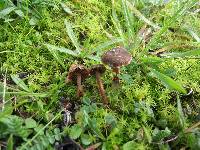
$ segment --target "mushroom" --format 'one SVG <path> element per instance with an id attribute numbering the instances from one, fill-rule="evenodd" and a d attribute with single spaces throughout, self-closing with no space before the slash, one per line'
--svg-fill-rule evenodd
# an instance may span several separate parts
<path id="1" fill-rule="evenodd" d="M 78 98 L 82 96 L 83 96 L 84 93 L 82 83 L 81 85 L 82 80 L 83 80 L 89 76 L 89 71 L 84 65 L 76 64 L 72 64 L 70 67 L 68 75 L 66 79 L 66 83 L 72 82 L 76 82 L 77 84 L 77 96 Z"/>
<path id="2" fill-rule="evenodd" d="M 114 78 L 113 77 L 113 82 L 117 84 L 119 84 L 119 80 L 118 75 L 120 72 L 120 68 L 121 66 L 125 66 L 129 64 L 130 64 L 131 60 L 132 60 L 132 56 L 131 55 L 125 48 L 121 47 L 117 47 L 115 48 L 110 50 L 106 52 L 102 55 L 101 59 L 104 64 L 109 65 L 116 74 Z"/>
<path id="3" fill-rule="evenodd" d="M 104 73 L 106 69 L 104 65 L 100 64 L 92 66 L 91 71 L 90 69 L 90 74 L 93 75 L 97 76 L 96 77 L 96 81 L 98 86 L 99 92 L 103 100 L 103 104 L 106 105 L 108 104 L 108 99 L 105 93 L 105 92 L 102 81 L 100 76 Z"/>

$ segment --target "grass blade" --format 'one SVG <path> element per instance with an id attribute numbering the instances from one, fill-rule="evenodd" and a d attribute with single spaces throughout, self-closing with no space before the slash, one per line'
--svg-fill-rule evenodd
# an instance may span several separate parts
<path id="1" fill-rule="evenodd" d="M 148 129 L 144 126 L 142 125 L 145 135 L 149 143 L 151 143 L 152 139 L 151 134 Z"/>
<path id="2" fill-rule="evenodd" d="M 27 140 L 27 142 L 21 146 L 22 147 L 18 150 L 22 150 L 27 149 L 27 146 L 30 145 L 31 145 L 31 144 L 34 140 L 35 139 L 40 135 L 42 131 L 43 131 L 56 119 L 62 114 L 60 113 L 64 110 L 62 110 L 56 114 L 54 118 L 53 118 L 42 128 L 29 140 Z"/>
<path id="3" fill-rule="evenodd" d="M 5 103 L 6 99 L 5 100 L 6 94 L 6 80 L 7 70 L 6 68 L 6 72 L 3 85 L 3 89 L 2 100 L 2 106 L 1 111 L 3 112 L 5 107 L 5 105 L 4 107 Z"/>
<path id="4" fill-rule="evenodd" d="M 133 16 L 132 15 L 130 12 L 130 11 L 127 6 L 127 0 L 122 0 L 122 4 L 123 12 L 125 18 L 126 26 L 128 33 L 129 39 L 133 39 L 133 35 L 134 35 L 132 28 L 135 26 L 130 23 L 135 21 L 133 21 L 133 19 L 129 16 Z"/>
<path id="5" fill-rule="evenodd" d="M 123 42 L 123 39 L 119 38 L 115 38 L 115 39 L 105 42 L 96 47 L 95 50 L 96 51 L 100 52 L 104 49 L 114 44 Z"/>
<path id="6" fill-rule="evenodd" d="M 192 29 L 188 28 L 186 29 L 193 38 L 198 42 L 200 42 L 200 38 Z"/>
<path id="7" fill-rule="evenodd" d="M 197 0 L 191 2 L 189 2 L 191 1 L 182 3 L 182 7 L 181 5 L 180 8 L 176 11 L 172 17 L 170 17 L 168 21 L 166 21 L 165 25 L 156 33 L 154 35 L 151 40 L 148 44 L 146 48 L 146 50 L 150 49 L 151 45 L 155 45 L 155 44 L 160 37 L 161 39 L 161 37 L 168 29 L 177 19 L 184 15 L 185 12 L 186 14 L 186 11 L 192 7 L 196 2 Z"/>
<path id="8" fill-rule="evenodd" d="M 11 52 L 16 53 L 15 51 L 1 51 L 0 54 L 5 53 L 13 53 Z"/>
<path id="9" fill-rule="evenodd" d="M 75 35 L 72 29 L 72 27 L 70 23 L 66 20 L 65 19 L 64 24 L 65 24 L 67 33 L 70 38 L 72 42 L 76 48 L 77 53 L 79 54 L 81 49 L 80 48 L 80 44 L 78 43 L 78 39 Z"/>
<path id="10" fill-rule="evenodd" d="M 88 59 L 97 61 L 97 62 L 101 63 L 101 58 L 97 56 L 89 56 L 91 55 L 85 57 L 89 58 Z"/>
<path id="11" fill-rule="evenodd" d="M 71 15 L 73 15 L 72 11 L 70 9 L 67 5 L 66 7 L 66 3 L 65 5 L 62 1 L 61 4 L 60 2 L 61 6 L 65 12 Z"/>
<path id="12" fill-rule="evenodd" d="M 63 68 L 67 68 L 66 67 L 63 62 L 63 60 L 62 62 L 58 55 L 57 51 L 54 50 L 50 48 L 47 49 L 50 51 L 50 52 L 58 62 Z M 50 46 L 49 44 L 47 47 Z"/>
<path id="13" fill-rule="evenodd" d="M 63 62 L 64 61 L 60 61 L 62 60 L 60 59 L 57 52 L 53 50 L 50 50 L 50 51 L 54 57 L 63 68 L 67 68 L 66 67 Z"/>
<path id="14" fill-rule="evenodd" d="M 185 125 L 185 120 L 183 111 L 180 100 L 179 96 L 177 94 L 177 106 L 179 117 L 180 123 L 183 128 Z"/>
<path id="15" fill-rule="evenodd" d="M 136 16 L 141 20 L 148 24 L 149 25 L 156 29 L 160 29 L 160 27 L 148 19 L 138 10 L 132 5 L 134 4 L 129 3 L 131 2 L 126 1 L 127 6 L 131 9 L 129 10 L 133 10 L 132 11 L 135 15 Z"/>
<path id="16" fill-rule="evenodd" d="M 13 142 L 13 134 L 10 134 L 9 139 L 8 137 L 7 145 L 6 149 L 9 150 L 13 150 L 14 143 Z"/>
<path id="17" fill-rule="evenodd" d="M 185 52 L 179 53 L 170 53 L 162 54 L 160 55 L 168 58 L 172 58 L 185 57 L 191 57 L 200 56 L 200 49 L 198 50 L 193 50 Z"/>
<path id="18" fill-rule="evenodd" d="M 9 14 L 14 10 L 17 8 L 15 7 L 9 7 L 5 9 L 4 8 L 1 12 L 0 10 L 0 18 L 4 18 L 5 16 Z"/>
<path id="19" fill-rule="evenodd" d="M 123 39 L 124 46 L 125 44 L 126 46 L 125 39 L 124 33 L 122 29 L 121 24 L 117 16 L 117 14 L 114 8 L 114 0 L 113 0 L 112 4 L 113 2 L 112 7 L 112 21 L 117 30 L 119 35 L 120 35 L 121 39 Z"/>
<path id="20" fill-rule="evenodd" d="M 23 81 L 24 80 L 22 80 L 17 76 L 19 75 L 11 75 L 12 80 L 20 87 L 24 90 L 28 92 L 32 92 L 31 91 L 28 87 Z"/>
<path id="21" fill-rule="evenodd" d="M 43 45 L 47 46 L 48 49 L 56 50 L 62 52 L 63 52 L 70 55 L 77 57 L 79 55 L 77 53 L 73 51 L 63 47 L 58 47 L 54 45 L 49 44 L 45 44 Z"/>
<path id="22" fill-rule="evenodd" d="M 8 95 L 6 94 L 10 95 L 8 94 L 19 95 L 24 96 L 37 97 L 48 97 L 49 95 L 49 93 L 39 93 L 25 92 L 21 91 L 19 92 L 7 92 L 4 94 Z M 3 92 L 0 92 L 0 94 L 3 94 Z"/>
<path id="23" fill-rule="evenodd" d="M 153 77 L 155 77 L 160 80 L 163 85 L 169 89 L 178 91 L 185 94 L 187 93 L 186 90 L 181 86 L 183 85 L 181 85 L 168 76 L 165 75 L 153 69 L 151 69 L 151 71 L 149 75 Z"/>

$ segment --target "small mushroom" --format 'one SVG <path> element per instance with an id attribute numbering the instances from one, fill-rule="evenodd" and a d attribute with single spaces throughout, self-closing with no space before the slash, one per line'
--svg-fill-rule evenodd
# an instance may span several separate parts
<path id="1" fill-rule="evenodd" d="M 90 74 L 93 75 L 97 76 L 96 77 L 96 81 L 98 86 L 99 92 L 103 100 L 103 104 L 106 105 L 108 104 L 108 99 L 105 93 L 105 92 L 102 81 L 100 76 L 104 73 L 106 69 L 104 65 L 100 64 L 92 66 L 91 71 L 90 69 Z"/>
<path id="2" fill-rule="evenodd" d="M 77 84 L 77 96 L 78 98 L 82 96 L 83 96 L 84 93 L 82 83 L 81 85 L 82 80 L 83 80 L 89 76 L 89 71 L 84 65 L 76 64 L 72 64 L 70 67 L 68 75 L 66 79 L 66 83 L 72 82 L 76 82 Z"/>
<path id="3" fill-rule="evenodd" d="M 114 73 L 115 71 L 116 75 L 113 79 L 113 82 L 117 84 L 119 84 L 119 80 L 118 75 L 120 72 L 120 68 L 121 66 L 125 66 L 129 64 L 130 64 L 130 63 L 132 59 L 132 57 L 130 53 L 124 48 L 120 47 L 117 47 L 104 53 L 101 58 L 103 63 L 110 66 L 112 69 Z"/>

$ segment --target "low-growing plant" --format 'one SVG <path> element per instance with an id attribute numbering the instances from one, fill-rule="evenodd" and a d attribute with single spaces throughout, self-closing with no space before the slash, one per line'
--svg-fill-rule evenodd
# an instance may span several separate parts
<path id="1" fill-rule="evenodd" d="M 130 150 L 135 149 L 199 149 L 199 96 L 199 47 L 198 26 L 199 22 L 197 10 L 197 0 L 181 1 L 130 1 L 126 0 L 98 1 L 93 0 L 89 1 L 42 1 L 38 0 L 30 1 L 17 1 L 19 5 L 6 2 L 0 3 L 0 7 L 5 9 L 0 11 L 2 23 L 0 45 L 0 73 L 0 146 L 9 149 L 48 149 L 73 148 L 90 150 L 95 149 L 109 150 L 116 149 Z M 64 83 L 70 66 L 75 63 L 82 64 L 88 67 L 100 63 L 103 52 L 118 46 L 126 48 L 132 55 L 132 63 L 126 67 L 122 67 L 122 73 L 118 76 L 121 80 L 121 88 L 115 90 L 111 85 L 113 75 L 109 67 L 102 78 L 109 101 L 109 108 L 102 107 L 96 84 L 95 77 L 90 77 L 84 81 L 85 95 L 79 100 L 75 97 L 76 86 Z M 16 17 L 15 10 L 24 14 L 24 17 Z M 36 17 L 36 21 L 30 25 L 30 21 Z M 65 101 L 64 105 L 60 107 L 61 101 Z M 161 83 L 168 88 L 163 88 Z M 60 7 L 63 11 L 57 11 Z"/>

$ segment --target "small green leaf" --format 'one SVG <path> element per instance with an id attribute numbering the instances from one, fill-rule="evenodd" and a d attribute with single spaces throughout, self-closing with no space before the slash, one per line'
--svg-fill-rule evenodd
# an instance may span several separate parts
<path id="1" fill-rule="evenodd" d="M 81 137 L 81 141 L 84 145 L 88 145 L 92 143 L 92 139 L 89 135 L 85 134 L 82 134 Z"/>
<path id="2" fill-rule="evenodd" d="M 43 144 L 41 144 L 37 143 L 36 145 L 35 143 L 33 150 L 44 150 L 44 148 Z M 26 149 L 27 149 L 27 148 L 26 147 Z"/>
<path id="3" fill-rule="evenodd" d="M 35 129 L 34 127 L 34 131 L 39 135 L 44 135 L 44 129 L 43 131 L 44 125 L 43 124 L 39 124 Z"/>
<path id="4" fill-rule="evenodd" d="M 146 137 L 149 143 L 151 143 L 152 139 L 150 132 L 145 126 L 142 126 Z"/>
<path id="5" fill-rule="evenodd" d="M 38 19 L 35 17 L 33 17 L 29 20 L 29 24 L 32 26 L 36 25 L 38 23 Z"/>
<path id="6" fill-rule="evenodd" d="M 80 43 L 79 45 L 78 40 L 73 31 L 72 28 L 71 24 L 66 20 L 64 22 L 65 24 L 67 33 L 75 47 L 76 47 L 76 50 L 79 55 L 80 52 Z"/>
<path id="7" fill-rule="evenodd" d="M 135 150 L 135 142 L 134 141 L 130 141 L 126 143 L 123 145 L 123 150 Z"/>
<path id="8" fill-rule="evenodd" d="M 50 143 L 48 139 L 48 137 L 47 137 L 43 135 L 44 136 L 39 136 L 38 138 L 41 142 L 41 144 L 45 147 L 47 147 Z M 43 147 L 43 149 L 44 149 L 44 148 Z"/>
<path id="9" fill-rule="evenodd" d="M 60 2 L 61 6 L 65 12 L 71 15 L 73 15 L 73 14 L 69 7 L 67 6 L 65 6 L 67 5 L 61 2 L 61 4 Z"/>
<path id="10" fill-rule="evenodd" d="M 28 129 L 23 126 L 24 121 L 23 120 L 23 119 L 17 116 L 13 115 L 8 115 L 3 118 L 0 118 L 0 123 L 2 123 L 0 126 L 0 132 L 2 134 L 12 134 L 16 136 L 20 136 L 21 137 L 26 138 L 29 134 L 30 133 Z M 3 130 L 5 131 L 1 131 L 3 129 L 1 129 L 2 124 L 4 124 L 6 125 L 6 129 Z"/>
<path id="11" fill-rule="evenodd" d="M 55 128 L 54 130 L 54 134 L 60 134 L 60 129 L 59 128 Z"/>
<path id="12" fill-rule="evenodd" d="M 14 108 L 11 106 L 7 107 L 6 106 L 6 110 L 5 108 L 2 112 L 1 110 L 0 117 L 1 118 L 2 118 L 8 115 L 11 115 L 13 111 Z"/>
<path id="13" fill-rule="evenodd" d="M 115 117 L 113 115 L 109 114 L 105 116 L 105 120 L 106 124 L 113 126 L 112 127 L 112 128 L 116 127 L 117 123 L 117 121 Z"/>
<path id="14" fill-rule="evenodd" d="M 46 134 L 46 135 L 50 143 L 53 144 L 55 141 L 55 139 L 53 135 L 52 131 L 48 131 L 47 129 Z"/>
<path id="15" fill-rule="evenodd" d="M 26 128 L 34 128 L 38 125 L 37 124 L 35 120 L 31 118 L 27 118 L 25 121 Z"/>
<path id="16" fill-rule="evenodd" d="M 104 140 L 105 138 L 101 131 L 101 130 L 98 125 L 98 123 L 96 119 L 97 118 L 90 118 L 92 119 L 88 118 L 88 124 L 92 131 L 100 138 Z"/>
<path id="17" fill-rule="evenodd" d="M 14 146 L 13 141 L 13 134 L 11 134 L 7 142 L 7 148 L 5 149 L 9 150 L 13 150 L 13 144 Z"/>
<path id="18" fill-rule="evenodd" d="M 28 92 L 32 92 L 31 91 L 28 87 L 23 81 L 24 80 L 22 80 L 17 76 L 19 75 L 11 75 L 12 80 L 20 87 L 24 90 Z"/>
<path id="19" fill-rule="evenodd" d="M 166 126 L 165 130 L 160 130 L 157 128 L 154 129 L 152 135 L 153 133 L 153 141 L 156 142 L 162 142 L 163 139 L 171 135 L 171 132 Z"/>
<path id="20" fill-rule="evenodd" d="M 180 92 L 185 94 L 187 93 L 185 89 L 178 83 L 171 78 L 159 72 L 154 69 L 151 69 L 151 71 L 149 75 L 155 77 L 159 79 L 163 85 L 170 89 L 179 91 Z"/>
<path id="21" fill-rule="evenodd" d="M 63 47 L 59 47 L 49 44 L 43 44 L 46 45 L 48 49 L 55 50 L 62 52 L 63 52 L 70 55 L 75 56 L 77 57 L 78 55 L 76 52 Z"/>
<path id="22" fill-rule="evenodd" d="M 79 138 L 82 132 L 82 127 L 81 129 L 80 125 L 76 124 L 72 126 L 70 131 L 69 135 L 72 139 L 76 139 Z"/>

